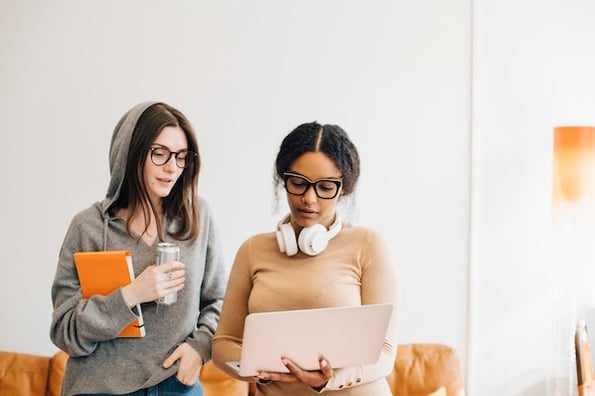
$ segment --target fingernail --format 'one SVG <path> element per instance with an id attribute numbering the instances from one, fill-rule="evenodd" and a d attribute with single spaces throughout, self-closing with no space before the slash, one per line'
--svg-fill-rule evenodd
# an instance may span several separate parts
<path id="1" fill-rule="evenodd" d="M 286 367 L 289 363 L 287 360 L 283 359 L 282 358 L 282 362 Z"/>

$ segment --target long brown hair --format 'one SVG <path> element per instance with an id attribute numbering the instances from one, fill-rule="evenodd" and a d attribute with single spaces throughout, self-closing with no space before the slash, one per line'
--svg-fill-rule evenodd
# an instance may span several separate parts
<path id="1" fill-rule="evenodd" d="M 145 222 L 145 228 L 143 234 L 147 232 L 150 222 L 150 215 L 152 210 L 156 220 L 159 238 L 162 242 L 166 233 L 176 240 L 194 240 L 198 237 L 199 229 L 199 215 L 197 197 L 198 178 L 201 164 L 198 144 L 192 126 L 186 117 L 178 110 L 164 103 L 157 103 L 147 108 L 138 119 L 132 135 L 127 159 L 126 170 L 120 194 L 113 208 L 128 208 L 127 221 L 127 232 L 131 236 L 130 223 L 133 215 L 140 206 L 142 210 Z M 150 200 L 147 189 L 144 183 L 144 165 L 149 155 L 151 146 L 165 127 L 179 127 L 184 131 L 188 144 L 188 150 L 198 153 L 191 164 L 185 168 L 168 196 L 161 199 L 161 208 L 154 208 Z M 160 213 L 166 217 L 175 221 L 175 227 L 165 230 Z"/>

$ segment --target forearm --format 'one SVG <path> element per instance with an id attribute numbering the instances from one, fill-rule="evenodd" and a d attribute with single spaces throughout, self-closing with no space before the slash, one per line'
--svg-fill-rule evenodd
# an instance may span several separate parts
<path id="1" fill-rule="evenodd" d="M 109 340 L 117 337 L 123 328 L 136 318 L 135 314 L 128 308 L 119 289 L 106 296 L 95 296 L 90 299 L 78 299 L 74 297 L 55 307 L 50 332 L 50 337 L 56 346 L 65 351 L 71 356 L 86 356 L 95 350 L 99 342 Z"/>

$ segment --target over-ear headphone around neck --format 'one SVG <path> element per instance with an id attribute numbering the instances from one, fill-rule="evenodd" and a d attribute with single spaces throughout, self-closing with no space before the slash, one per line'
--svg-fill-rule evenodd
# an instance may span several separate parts
<path id="1" fill-rule="evenodd" d="M 336 236 L 342 228 L 342 223 L 340 218 L 337 214 L 335 220 L 328 230 L 321 224 L 316 224 L 302 229 L 297 239 L 293 227 L 290 222 L 290 215 L 286 215 L 278 224 L 276 234 L 278 245 L 281 252 L 285 252 L 289 256 L 297 255 L 298 249 L 307 255 L 314 256 L 322 252 L 327 247 L 329 240 Z"/>

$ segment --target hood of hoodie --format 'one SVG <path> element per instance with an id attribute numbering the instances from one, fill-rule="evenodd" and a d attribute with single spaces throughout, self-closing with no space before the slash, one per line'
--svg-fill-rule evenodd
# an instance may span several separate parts
<path id="1" fill-rule="evenodd" d="M 105 217 L 110 206 L 118 199 L 124 179 L 128 154 L 132 135 L 139 118 L 148 107 L 159 102 L 153 101 L 148 101 L 136 105 L 123 115 L 117 124 L 113 132 L 109 152 L 110 180 L 105 198 L 102 203 L 101 211 Z"/>

